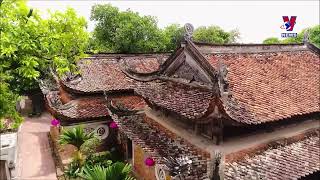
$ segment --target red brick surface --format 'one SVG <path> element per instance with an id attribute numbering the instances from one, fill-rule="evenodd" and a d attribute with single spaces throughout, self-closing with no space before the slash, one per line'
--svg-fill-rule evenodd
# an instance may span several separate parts
<path id="1" fill-rule="evenodd" d="M 30 118 L 26 117 L 24 122 L 19 133 L 18 142 L 19 145 L 18 154 L 17 166 L 15 171 L 17 172 L 17 179 L 26 180 L 56 180 L 56 172 L 51 150 L 49 145 L 48 138 L 48 133 L 50 129 L 50 122 L 52 118 L 49 114 L 45 113 L 38 118 Z"/>

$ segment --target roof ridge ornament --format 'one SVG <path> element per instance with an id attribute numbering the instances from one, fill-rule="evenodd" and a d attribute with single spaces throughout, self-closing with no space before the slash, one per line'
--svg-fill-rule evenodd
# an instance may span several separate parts
<path id="1" fill-rule="evenodd" d="M 306 29 L 305 33 L 304 31 L 303 43 L 307 43 L 310 42 L 309 37 L 309 29 Z"/>
<path id="2" fill-rule="evenodd" d="M 185 32 L 184 36 L 185 40 L 189 39 L 187 40 L 192 40 L 192 36 L 194 31 L 194 28 L 192 24 L 190 23 L 186 23 L 184 26 Z"/>

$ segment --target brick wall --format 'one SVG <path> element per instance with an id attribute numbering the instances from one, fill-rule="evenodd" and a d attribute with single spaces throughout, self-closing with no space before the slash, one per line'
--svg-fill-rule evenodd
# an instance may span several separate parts
<path id="1" fill-rule="evenodd" d="M 134 158 L 133 167 L 134 171 L 138 174 L 139 178 L 141 178 L 141 180 L 154 180 L 156 179 L 155 174 L 154 166 L 150 167 L 146 166 L 144 162 L 145 160 L 148 156 L 139 145 L 134 144 L 133 150 L 134 152 Z"/>

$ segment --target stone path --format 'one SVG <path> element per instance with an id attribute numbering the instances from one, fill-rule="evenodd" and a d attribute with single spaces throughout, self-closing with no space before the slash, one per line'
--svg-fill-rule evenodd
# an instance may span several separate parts
<path id="1" fill-rule="evenodd" d="M 19 146 L 18 153 L 17 166 L 15 170 L 16 178 L 13 179 L 24 180 L 57 180 L 56 176 L 55 167 L 50 148 L 47 134 L 50 129 L 50 122 L 52 118 L 48 113 L 43 113 L 40 117 L 36 118 L 32 118 L 26 117 L 18 136 L 18 142 Z"/>

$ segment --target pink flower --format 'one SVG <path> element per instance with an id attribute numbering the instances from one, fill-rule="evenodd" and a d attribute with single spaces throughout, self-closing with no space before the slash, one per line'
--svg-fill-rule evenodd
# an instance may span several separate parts
<path id="1" fill-rule="evenodd" d="M 51 122 L 52 127 L 53 126 L 57 126 L 61 124 L 60 123 L 59 120 L 55 119 L 54 118 Z"/>
<path id="2" fill-rule="evenodd" d="M 116 122 L 112 121 L 109 125 L 110 128 L 114 129 L 118 128 L 118 126 Z"/>
<path id="3" fill-rule="evenodd" d="M 145 165 L 150 166 L 148 167 L 153 166 L 155 165 L 155 161 L 150 157 L 149 157 L 145 159 Z"/>

